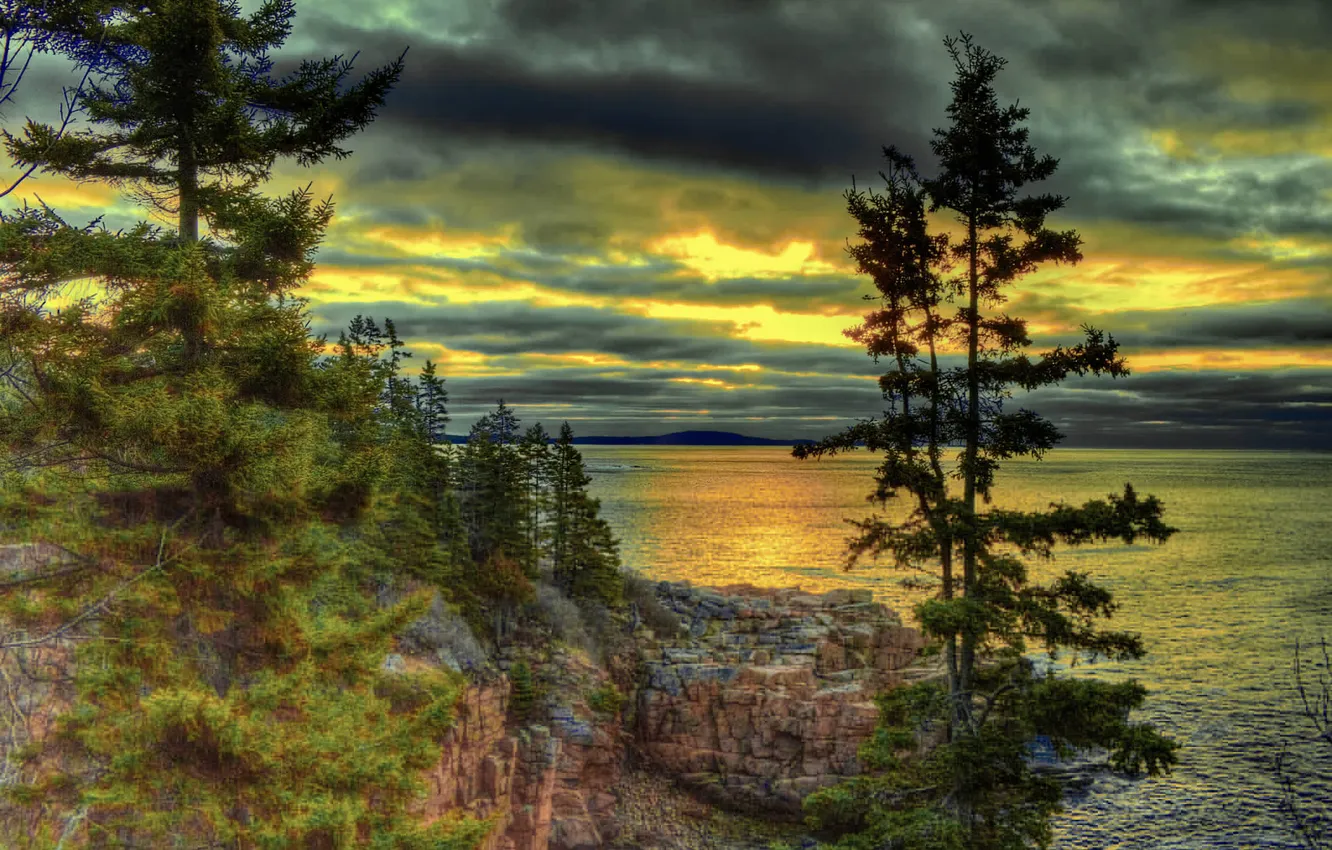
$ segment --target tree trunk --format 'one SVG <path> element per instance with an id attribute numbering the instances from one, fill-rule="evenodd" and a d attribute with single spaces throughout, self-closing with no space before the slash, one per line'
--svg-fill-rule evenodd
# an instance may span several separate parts
<path id="1" fill-rule="evenodd" d="M 968 216 L 968 233 L 970 254 L 969 269 L 968 358 L 967 364 L 968 392 L 964 487 L 963 598 L 971 598 L 975 591 L 977 552 L 975 520 L 976 516 L 976 475 L 975 464 L 977 459 L 981 420 L 979 408 L 979 377 L 977 371 L 979 331 L 977 226 L 974 212 Z M 969 628 L 963 632 L 959 662 L 959 720 L 969 723 L 972 682 L 974 675 L 976 637 L 973 630 Z"/>
<path id="2" fill-rule="evenodd" d="M 940 461 L 939 411 L 942 404 L 939 379 L 940 373 L 935 338 L 933 311 L 927 306 L 925 312 L 929 329 L 928 336 L 930 367 L 932 377 L 929 452 L 931 467 L 940 488 L 939 498 L 944 506 L 947 501 L 947 483 Z M 953 537 L 947 532 L 948 520 L 945 515 L 938 522 L 941 575 L 943 584 L 942 596 L 945 601 L 954 599 L 953 553 Z M 950 696 L 956 699 L 961 691 L 959 679 L 957 635 L 948 635 L 945 647 L 946 672 Z M 946 727 L 947 743 L 953 740 L 954 722 L 950 722 Z"/>
<path id="3" fill-rule="evenodd" d="M 182 241 L 189 243 L 198 242 L 198 221 L 199 211 L 198 188 L 198 166 L 191 143 L 187 139 L 178 152 L 179 221 L 178 225 L 179 235 Z"/>
<path id="4" fill-rule="evenodd" d="M 965 456 L 963 552 L 963 597 L 970 600 L 975 593 L 977 554 L 976 525 L 976 462 L 980 434 L 979 381 L 977 370 L 979 332 L 978 265 L 977 230 L 974 211 L 968 215 L 969 265 L 968 365 L 968 399 Z M 956 725 L 964 735 L 974 732 L 972 721 L 972 696 L 977 636 L 972 624 L 966 623 L 961 637 L 960 656 L 958 660 L 958 691 L 955 695 Z M 964 828 L 970 832 L 974 820 L 969 801 L 960 795 L 957 801 L 957 816 Z"/>

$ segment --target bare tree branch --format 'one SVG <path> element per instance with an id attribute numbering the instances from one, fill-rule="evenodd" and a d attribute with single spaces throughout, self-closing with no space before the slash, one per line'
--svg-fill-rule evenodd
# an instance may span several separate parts
<path id="1" fill-rule="evenodd" d="M 39 47 L 26 29 L 31 26 L 15 7 L 21 7 L 25 0 L 8 0 L 3 7 L 3 49 L 0 53 L 0 106 L 13 102 L 13 97 Z M 75 116 L 83 111 L 80 102 L 86 86 L 95 66 L 91 60 L 85 64 L 78 86 L 62 88 L 63 101 L 60 111 L 60 123 L 46 151 L 64 136 Z M 40 161 L 31 164 L 7 187 L 0 190 L 0 199 L 8 196 L 41 166 Z M 5 79 L 21 57 L 22 63 L 12 80 Z M 103 27 L 94 52 L 100 49 L 104 41 L 106 31 Z M 14 42 L 21 30 L 24 32 L 16 46 Z"/>
<path id="2" fill-rule="evenodd" d="M 48 644 L 63 637 L 77 625 L 107 611 L 109 606 L 122 593 L 132 585 L 146 576 L 163 568 L 170 560 L 174 560 L 175 556 L 164 560 L 164 551 L 169 528 L 164 528 L 162 534 L 155 563 L 121 582 L 107 594 L 70 620 L 43 636 L 29 639 L 10 639 L 0 641 L 0 650 L 35 647 Z"/>

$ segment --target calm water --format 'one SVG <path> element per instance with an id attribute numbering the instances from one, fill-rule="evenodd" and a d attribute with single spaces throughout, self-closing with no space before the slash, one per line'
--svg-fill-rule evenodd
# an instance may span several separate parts
<path id="1" fill-rule="evenodd" d="M 1037 575 L 1087 570 L 1113 590 L 1123 607 L 1111 625 L 1143 633 L 1150 654 L 1139 662 L 1078 665 L 1077 675 L 1139 679 L 1151 690 L 1142 715 L 1183 743 L 1180 766 L 1170 778 L 1132 782 L 1104 776 L 1086 797 L 1071 800 L 1059 824 L 1057 847 L 1138 850 L 1169 848 L 1298 848 L 1278 813 L 1271 758 L 1285 742 L 1322 760 L 1305 762 L 1301 792 L 1307 803 L 1332 805 L 1332 761 L 1310 741 L 1312 732 L 1297 712 L 1290 667 L 1297 638 L 1307 644 L 1332 630 L 1332 455 L 1267 452 L 1094 451 L 1065 449 L 1039 462 L 1014 462 L 1003 468 L 995 501 L 1005 507 L 1041 508 L 1056 498 L 1076 502 L 1121 490 L 1126 481 L 1166 502 L 1168 522 L 1182 530 L 1165 546 L 1098 545 L 1061 551 L 1051 563 L 1035 566 Z M 899 585 L 903 573 L 867 564 L 848 574 L 840 570 L 848 517 L 864 517 L 877 458 L 863 453 L 821 461 L 796 461 L 782 448 L 602 447 L 582 447 L 604 513 L 621 539 L 625 562 L 654 577 L 708 584 L 742 582 L 808 588 L 869 587 L 906 616 L 916 596 Z"/>

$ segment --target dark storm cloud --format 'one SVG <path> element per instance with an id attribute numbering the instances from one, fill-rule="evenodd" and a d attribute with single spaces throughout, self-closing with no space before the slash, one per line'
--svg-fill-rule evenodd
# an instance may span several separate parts
<path id="1" fill-rule="evenodd" d="M 477 351 L 488 355 L 555 354 L 595 351 L 635 361 L 673 361 L 722 366 L 757 365 L 786 372 L 803 372 L 836 375 L 875 375 L 877 369 L 863 352 L 854 348 L 737 339 L 729 335 L 736 330 L 734 323 L 640 317 L 587 307 L 534 308 L 521 304 L 490 302 L 432 307 L 396 302 L 377 302 L 315 307 L 314 332 L 328 332 L 332 338 L 357 314 L 392 318 L 400 337 L 443 344 L 454 350 Z"/>
<path id="2" fill-rule="evenodd" d="M 877 129 L 833 105 L 753 90 L 742 85 L 716 81 L 693 81 L 658 72 L 607 75 L 571 74 L 556 76 L 519 66 L 511 56 L 432 45 L 412 51 L 409 71 L 391 96 L 385 120 L 405 130 L 484 139 L 506 139 L 529 143 L 569 142 L 593 145 L 648 157 L 799 178 L 834 176 L 844 180 L 851 166 L 882 145 Z"/>
<path id="3" fill-rule="evenodd" d="M 1243 349 L 1316 348 L 1332 346 L 1332 301 L 1312 299 L 1291 299 L 1266 303 L 1223 304 L 1170 309 L 1111 311 L 1089 316 L 1066 296 L 1025 293 L 1010 304 L 1018 315 L 1051 319 L 1071 324 L 1085 322 L 1110 333 L 1125 350 L 1147 351 L 1186 348 Z M 1037 341 L 1040 346 L 1075 345 L 1082 339 L 1079 333 L 1041 337 Z"/>
<path id="4" fill-rule="evenodd" d="M 1229 305 L 1154 311 L 1135 311 L 1116 314 L 1109 320 L 1122 329 L 1115 335 L 1125 347 L 1148 349 L 1195 347 L 1239 348 L 1322 347 L 1332 346 L 1332 302 L 1296 300 L 1256 305 Z"/>
<path id="5" fill-rule="evenodd" d="M 843 187 L 852 175 L 873 176 L 882 144 L 897 144 L 931 169 L 930 128 L 944 124 L 951 64 L 938 39 L 964 28 L 1010 63 L 997 82 L 1001 99 L 1032 107 L 1032 143 L 1061 159 L 1061 170 L 1042 187 L 1070 197 L 1066 217 L 1124 221 L 1210 236 L 1229 236 L 1259 227 L 1278 235 L 1323 233 L 1332 221 L 1324 190 L 1332 188 L 1332 168 L 1319 161 L 1227 161 L 1221 180 L 1214 169 L 1184 164 L 1141 148 L 1148 130 L 1193 125 L 1239 130 L 1314 127 L 1321 116 L 1317 106 L 1291 97 L 1241 100 L 1230 89 L 1231 80 L 1186 62 L 1184 48 L 1208 32 L 1332 41 L 1332 27 L 1318 5 L 1300 2 L 1219 7 L 1204 14 L 1187 2 L 1118 3 L 994 2 L 689 3 L 519 0 L 499 5 L 488 30 L 464 44 L 429 40 L 416 33 L 356 30 L 327 16 L 311 16 L 304 30 L 321 45 L 364 48 L 368 55 L 392 55 L 411 42 L 408 67 L 381 121 L 406 131 L 404 142 L 429 149 L 468 140 L 478 149 L 498 139 L 526 145 L 564 142 L 676 163 Z M 545 246 L 579 244 L 599 235 L 547 224 L 531 234 Z M 1271 21 L 1289 16 L 1297 25 L 1274 26 Z"/>
<path id="6" fill-rule="evenodd" d="M 455 431 L 464 432 L 475 419 L 503 399 L 527 422 L 540 421 L 548 428 L 562 420 L 596 420 L 615 424 L 579 426 L 578 434 L 624 435 L 645 433 L 644 422 L 651 423 L 649 432 L 662 433 L 686 427 L 671 419 L 705 418 L 707 428 L 719 428 L 718 422 L 744 422 L 737 430 L 755 435 L 775 437 L 816 436 L 837 430 L 855 419 L 874 414 L 879 407 L 877 390 L 870 383 L 784 376 L 779 387 L 768 386 L 767 376 L 761 386 L 723 389 L 674 382 L 671 378 L 696 377 L 695 373 L 664 370 L 637 370 L 629 376 L 606 376 L 591 368 L 530 371 L 515 377 L 467 377 L 447 379 Z M 834 420 L 806 421 L 812 410 Z"/>
<path id="7" fill-rule="evenodd" d="M 1186 250 L 1194 259 L 1259 261 L 1271 267 L 1328 266 L 1324 254 L 1286 259 L 1226 241 L 1239 236 L 1322 237 L 1332 229 L 1332 169 L 1322 157 L 1265 151 L 1264 134 L 1295 136 L 1320 128 L 1322 106 L 1306 91 L 1277 88 L 1271 97 L 1239 97 L 1235 86 L 1262 68 L 1208 61 L 1207 39 L 1268 40 L 1272 67 L 1280 66 L 1287 43 L 1321 49 L 1332 42 L 1332 4 L 1131 0 L 1109 3 L 1050 0 L 911 0 L 907 2 L 634 2 L 630 0 L 509 0 L 461 39 L 356 29 L 338 21 L 335 6 L 305 28 L 322 45 L 391 56 L 410 41 L 409 70 L 380 121 L 401 145 L 403 161 L 355 176 L 354 183 L 412 180 L 463 156 L 495 159 L 567 149 L 671 165 L 682 174 L 719 169 L 741 177 L 798 181 L 832 191 L 874 175 L 883 143 L 901 146 L 931 172 L 930 128 L 944 124 L 951 68 L 939 38 L 963 28 L 1010 63 L 997 82 L 1001 101 L 1031 106 L 1032 144 L 1062 160 L 1054 179 L 1036 188 L 1070 197 L 1052 224 L 1093 233 L 1101 222 L 1214 240 Z M 818 413 L 847 420 L 875 413 L 882 406 L 872 382 L 839 378 L 878 372 L 862 353 L 825 346 L 764 344 L 738 338 L 734 324 L 651 320 L 603 310 L 465 304 L 400 315 L 400 332 L 503 359 L 534 352 L 600 351 L 637 362 L 766 366 L 766 373 L 579 368 L 449 379 L 459 410 L 477 412 L 501 395 L 515 404 L 571 405 L 570 415 L 616 423 L 619 434 L 667 430 L 648 410 L 708 409 L 708 423 L 775 417 L 742 430 L 770 436 L 817 436 L 835 427 L 793 418 Z M 1277 434 L 1284 447 L 1332 447 L 1332 372 L 1287 370 L 1280 372 L 1154 372 L 1116 381 L 1077 381 L 1024 398 L 1084 445 L 1264 446 Z M 585 295 L 832 310 L 856 304 L 864 282 L 838 278 L 701 280 L 665 260 L 646 268 L 589 266 L 560 256 L 599 251 L 625 225 L 549 178 L 516 168 L 512 188 L 493 181 L 459 185 L 437 208 L 491 210 L 489 196 L 521 188 L 525 208 L 506 215 L 528 249 L 485 260 L 409 260 L 445 272 L 494 274 Z M 1101 313 L 1094 317 L 1130 350 L 1324 348 L 1332 326 L 1326 301 Z M 1196 151 L 1219 129 L 1249 139 L 1250 153 Z M 1077 301 L 1026 301 L 1068 325 L 1081 321 Z M 725 390 L 672 380 L 714 376 L 738 384 L 751 379 L 763 385 Z M 372 220 L 420 223 L 430 216 L 372 210 Z M 357 312 L 383 313 L 388 305 L 358 305 Z M 717 199 L 698 198 L 704 216 Z M 347 266 L 370 262 L 347 254 Z"/>
<path id="8" fill-rule="evenodd" d="M 422 40 L 416 33 L 358 31 L 327 17 L 310 17 L 302 29 L 314 42 L 333 48 L 360 46 L 369 55 L 392 55 L 411 42 L 407 71 L 385 110 L 384 121 L 406 124 L 431 136 L 515 139 L 526 142 L 572 141 L 649 157 L 793 178 L 830 177 L 841 183 L 854 168 L 875 167 L 883 137 L 883 115 L 896 115 L 896 143 L 923 148 L 930 132 L 925 115 L 939 113 L 938 96 L 947 89 L 916 62 L 919 44 L 891 38 L 880 4 L 846 2 L 832 17 L 810 5 L 801 15 L 780 15 L 770 3 L 699 4 L 689 13 L 674 4 L 603 4 L 581 10 L 547 10 L 534 16 L 517 3 L 502 7 L 504 27 L 478 43 L 462 46 Z M 568 60 L 618 39 L 680 60 L 663 65 L 626 58 L 588 67 Z M 873 109 L 865 109 L 866 95 L 874 97 Z"/>
<path id="9" fill-rule="evenodd" d="M 726 335 L 735 329 L 732 323 L 653 319 L 582 307 L 536 308 L 520 303 L 488 302 L 430 307 L 405 303 L 383 302 L 317 307 L 315 312 L 321 321 L 315 325 L 316 331 L 342 327 L 356 314 L 392 318 L 400 336 L 441 343 L 453 349 L 476 351 L 492 355 L 535 353 L 556 354 L 591 350 L 638 359 L 684 359 L 709 363 L 713 357 L 731 356 L 741 341 L 729 339 Z"/>
<path id="10" fill-rule="evenodd" d="M 687 371 L 646 370 L 641 374 L 605 376 L 592 367 L 529 372 L 517 377 L 469 377 L 448 379 L 456 427 L 463 429 L 502 398 L 527 421 L 594 420 L 577 432 L 613 435 L 659 433 L 686 427 L 721 427 L 720 422 L 735 422 L 737 430 L 758 436 L 815 438 L 838 431 L 856 420 L 877 415 L 884 406 L 873 384 L 825 377 L 763 376 L 759 387 L 710 388 L 672 382 L 670 378 L 697 376 Z M 1332 449 L 1332 370 L 1293 370 L 1279 373 L 1155 373 L 1118 380 L 1083 380 L 1029 394 L 1011 404 L 1034 409 L 1051 420 L 1069 436 L 1063 445 L 1093 447 Z M 686 426 L 663 418 L 673 412 L 684 420 L 696 410 L 705 425 Z M 810 421 L 814 413 L 832 420 Z"/>
<path id="11" fill-rule="evenodd" d="M 1274 372 L 1160 372 L 1133 376 L 1114 382 L 1083 379 L 1027 395 L 1022 402 L 1052 419 L 1069 435 L 1068 445 L 1115 447 L 1138 446 L 1169 448 L 1251 448 L 1332 449 L 1332 370 L 1305 369 Z"/>

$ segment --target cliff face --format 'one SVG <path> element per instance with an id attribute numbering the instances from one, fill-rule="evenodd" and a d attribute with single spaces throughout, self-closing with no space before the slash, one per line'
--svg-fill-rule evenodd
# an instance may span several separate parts
<path id="1" fill-rule="evenodd" d="M 816 597 L 793 590 L 765 590 L 744 585 L 709 590 L 665 583 L 658 588 L 661 601 L 688 624 L 689 635 L 662 643 L 659 660 L 649 661 L 638 696 L 637 743 L 652 762 L 713 802 L 730 807 L 798 813 L 804 796 L 859 772 L 857 748 L 874 730 L 878 713 L 872 697 L 878 690 L 899 683 L 923 646 L 922 638 L 864 591 L 835 591 Z"/>
<path id="2" fill-rule="evenodd" d="M 460 814 L 496 821 L 483 850 L 546 850 L 550 848 L 599 848 L 618 835 L 613 789 L 620 777 L 627 749 L 617 718 L 595 712 L 583 697 L 550 706 L 548 723 L 519 724 L 510 716 L 510 683 L 501 677 L 500 682 L 469 687 L 458 704 L 456 723 L 441 742 L 441 761 L 427 774 L 428 793 L 420 812 L 427 821 Z M 607 682 L 605 672 L 570 653 L 556 652 L 549 663 L 559 668 L 564 694 L 585 694 Z M 408 670 L 415 661 L 409 658 L 401 661 Z"/>
<path id="3" fill-rule="evenodd" d="M 556 651 L 547 663 L 561 683 L 549 699 L 549 724 L 506 727 L 508 682 L 472 687 L 461 703 L 459 721 L 444 742 L 440 763 L 430 775 L 431 793 L 423 809 L 427 818 L 462 813 L 498 820 L 486 850 L 583 850 L 643 839 L 642 830 L 627 831 L 620 807 L 625 763 L 632 757 L 654 773 L 670 777 L 709 802 L 731 809 L 797 815 L 805 795 L 859 772 L 856 748 L 871 734 L 878 718 L 873 693 L 929 672 L 912 665 L 924 644 L 921 637 L 866 593 L 839 590 L 819 596 L 741 586 L 712 590 L 665 583 L 658 586 L 658 600 L 682 620 L 679 635 L 659 636 L 640 631 L 635 647 L 639 660 L 634 692 L 619 716 L 596 713 L 580 695 L 607 683 L 607 673 L 570 653 Z"/>

